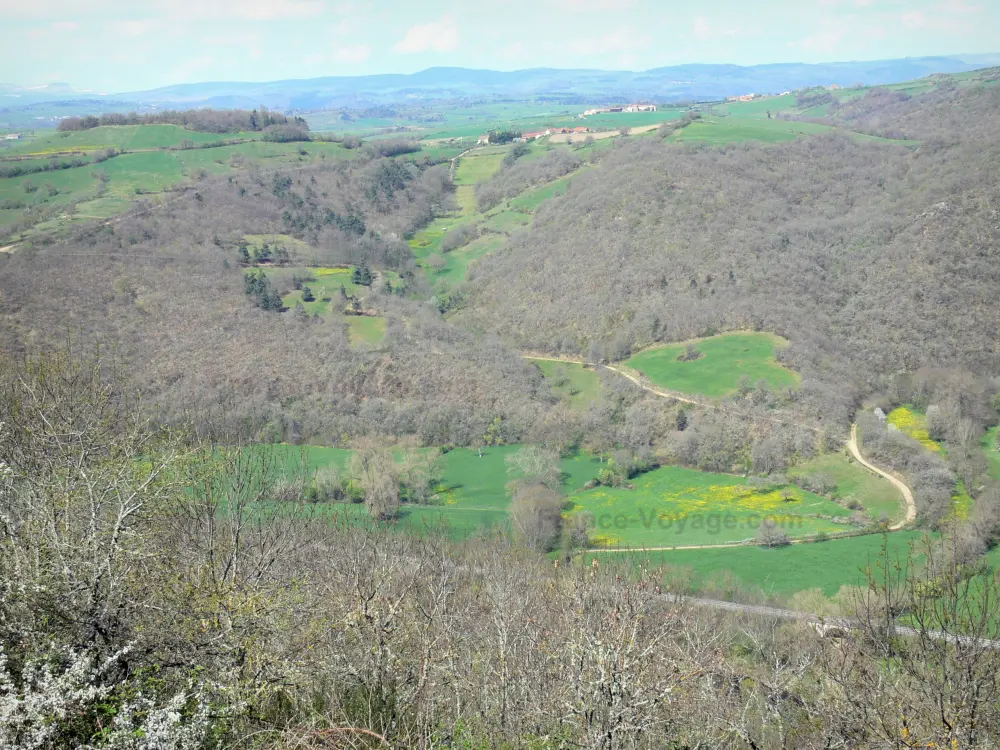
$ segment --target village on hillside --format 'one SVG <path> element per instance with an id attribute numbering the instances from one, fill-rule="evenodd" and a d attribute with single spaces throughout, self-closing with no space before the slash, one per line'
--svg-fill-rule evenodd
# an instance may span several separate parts
<path id="1" fill-rule="evenodd" d="M 578 116 L 581 119 L 591 116 L 610 113 L 626 113 L 657 112 L 656 104 L 641 103 L 628 104 L 587 110 Z M 550 128 L 539 131 L 522 133 L 520 137 L 514 139 L 514 142 L 530 142 L 548 136 L 565 134 L 569 135 L 590 133 L 591 129 L 585 126 Z M 491 134 L 487 132 L 479 136 L 477 145 L 488 145 L 491 141 Z"/>

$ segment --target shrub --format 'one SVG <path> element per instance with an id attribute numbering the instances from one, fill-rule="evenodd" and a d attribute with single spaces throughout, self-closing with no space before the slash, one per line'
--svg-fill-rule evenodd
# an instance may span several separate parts
<path id="1" fill-rule="evenodd" d="M 758 530 L 755 538 L 760 545 L 771 548 L 790 545 L 790 541 L 788 536 L 772 519 L 765 519 Z"/>
<path id="2" fill-rule="evenodd" d="M 464 224 L 449 231 L 443 238 L 440 245 L 442 252 L 447 253 L 464 246 L 468 244 L 479 236 L 476 227 L 470 224 Z"/>

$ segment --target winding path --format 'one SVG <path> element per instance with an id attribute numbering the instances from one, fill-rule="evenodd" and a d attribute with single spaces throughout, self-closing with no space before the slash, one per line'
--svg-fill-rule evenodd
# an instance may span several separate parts
<path id="1" fill-rule="evenodd" d="M 904 519 L 888 527 L 888 531 L 896 531 L 915 521 L 917 513 L 915 501 L 911 488 L 895 476 L 881 469 L 867 461 L 860 452 L 857 440 L 857 424 L 852 424 L 851 435 L 847 442 L 847 446 L 851 453 L 858 462 L 867 469 L 888 480 L 901 492 L 906 505 L 906 514 Z"/>
<path id="2" fill-rule="evenodd" d="M 904 519 L 888 527 L 886 531 L 899 531 L 915 521 L 917 513 L 912 489 L 897 477 L 867 461 L 861 454 L 857 439 L 857 424 L 852 424 L 850 437 L 846 442 L 846 446 L 854 458 L 864 467 L 875 474 L 888 480 L 901 494 L 905 504 L 906 510 Z M 724 405 L 693 399 L 673 391 L 658 388 L 643 381 L 640 376 L 619 365 L 600 365 L 605 369 L 624 377 L 638 387 L 659 397 L 671 399 L 709 409 L 724 410 Z M 589 364 L 581 359 L 530 354 L 526 354 L 522 357 L 529 360 L 562 362 L 586 366 Z M 698 545 L 683 547 L 652 548 L 647 551 L 683 549 L 697 549 L 723 547 L 745 546 L 745 543 L 728 543 L 717 545 Z M 820 428 L 796 422 L 769 417 L 761 417 L 772 423 L 798 427 L 816 432 L 822 432 Z M 806 543 L 814 540 L 810 538 L 800 538 L 791 542 L 795 544 Z M 595 549 L 590 552 L 604 551 Z"/>

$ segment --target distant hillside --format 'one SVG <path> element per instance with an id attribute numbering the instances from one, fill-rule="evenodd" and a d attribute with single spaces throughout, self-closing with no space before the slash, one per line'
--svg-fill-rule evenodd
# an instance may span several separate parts
<path id="1" fill-rule="evenodd" d="M 456 98 L 474 96 L 490 96 L 574 98 L 581 102 L 617 98 L 653 98 L 661 100 L 716 98 L 744 92 L 773 93 L 808 86 L 894 83 L 937 73 L 964 72 L 990 64 L 996 57 L 979 55 L 814 64 L 786 63 L 750 66 L 707 64 L 693 64 L 665 67 L 640 72 L 542 68 L 505 72 L 459 68 L 433 68 L 410 75 L 393 74 L 351 77 L 329 77 L 256 83 L 214 82 L 181 84 L 145 91 L 113 94 L 106 97 L 131 105 L 146 104 L 245 108 L 263 104 L 273 108 L 305 110 L 371 103 L 385 103 L 422 98 Z M 93 94 L 85 96 L 62 83 L 39 87 L 0 86 L 0 95 L 11 108 L 47 101 L 92 98 Z"/>

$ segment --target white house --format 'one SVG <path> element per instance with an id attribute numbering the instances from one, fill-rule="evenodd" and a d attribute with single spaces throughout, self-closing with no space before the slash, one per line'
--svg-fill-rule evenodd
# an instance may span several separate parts
<path id="1" fill-rule="evenodd" d="M 5 141 L 6 140 L 18 140 L 20 139 L 21 135 L 20 133 L 12 133 L 4 136 Z"/>

